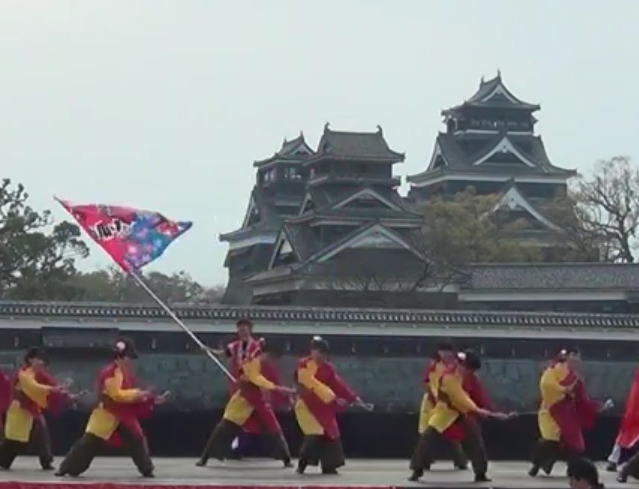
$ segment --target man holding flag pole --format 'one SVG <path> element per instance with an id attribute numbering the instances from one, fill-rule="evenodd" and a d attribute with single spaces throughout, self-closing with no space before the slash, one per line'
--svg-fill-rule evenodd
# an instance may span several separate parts
<path id="1" fill-rule="evenodd" d="M 133 279 L 200 348 L 233 383 L 236 379 L 223 364 L 197 337 L 171 309 L 147 285 L 140 272 L 142 268 L 160 257 L 170 244 L 192 227 L 192 222 L 175 222 L 158 213 L 129 207 L 94 204 L 75 205 L 56 198 L 68 213 L 72 215 L 83 230 Z M 81 468 L 89 463 L 83 460 L 75 464 L 72 453 L 69 453 L 70 461 L 58 471 L 58 475 L 71 475 L 82 472 Z M 136 458 L 136 464 L 144 476 L 152 476 L 153 468 L 147 453 L 143 455 L 139 449 Z M 127 389 L 123 387 L 124 371 L 119 367 L 113 367 L 111 378 L 120 383 L 120 389 Z M 156 398 L 136 394 L 135 402 L 147 403 Z M 128 352 L 134 351 L 132 346 L 124 342 L 124 358 L 129 358 Z M 123 421 L 113 412 L 109 413 L 116 418 L 112 425 L 114 430 Z M 109 401 L 105 404 L 101 402 L 102 409 L 109 412 Z M 141 413 L 135 411 L 127 413 L 133 418 Z M 100 393 L 108 386 L 105 377 Z M 108 439 L 110 435 L 101 432 L 103 439 Z M 86 432 L 91 432 L 89 423 Z"/>

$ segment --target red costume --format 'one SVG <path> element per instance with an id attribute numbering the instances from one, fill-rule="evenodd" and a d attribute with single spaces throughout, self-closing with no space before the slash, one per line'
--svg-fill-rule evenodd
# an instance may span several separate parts
<path id="1" fill-rule="evenodd" d="M 632 385 L 629 393 L 627 397 L 625 410 L 620 427 L 616 442 L 621 448 L 629 449 L 635 446 L 639 441 L 639 367 L 635 373 Z"/>
<path id="2" fill-rule="evenodd" d="M 145 440 L 144 434 L 140 425 L 139 420 L 150 416 L 155 405 L 155 399 L 151 397 L 141 401 L 135 402 L 117 402 L 103 397 L 100 401 L 105 409 L 111 414 L 130 432 L 140 439 Z M 118 367 L 117 362 L 113 362 L 99 372 L 96 389 L 98 393 L 104 392 L 105 388 L 105 382 L 114 377 L 115 371 Z M 135 378 L 128 369 L 121 369 L 122 377 L 121 389 L 124 390 L 134 389 L 136 382 Z M 122 446 L 122 439 L 117 431 L 114 431 L 106 441 L 114 446 L 118 447 Z"/>

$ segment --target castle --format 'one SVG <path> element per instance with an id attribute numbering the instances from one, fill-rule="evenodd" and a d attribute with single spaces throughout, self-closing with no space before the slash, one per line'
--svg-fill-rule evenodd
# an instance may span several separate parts
<path id="1" fill-rule="evenodd" d="M 424 172 L 408 176 L 409 192 L 405 198 L 397 192 L 402 179 L 393 171 L 406 157 L 387 142 L 381 127 L 369 132 L 336 131 L 327 124 L 315 149 L 300 135 L 291 141 L 286 140 L 273 156 L 254 163 L 257 178 L 241 228 L 219 237 L 230 246 L 225 263 L 230 273 L 224 304 L 237 304 L 344 307 L 537 310 L 588 312 L 638 312 L 639 275 L 635 265 L 592 263 L 470 264 L 443 285 L 424 246 L 423 216 L 418 212 L 419 204 L 439 195 L 450 197 L 472 186 L 480 194 L 501 194 L 500 206 L 516 219 L 524 219 L 541 244 L 546 233 L 557 230 L 557 224 L 544 214 L 544 204 L 567 192 L 567 182 L 577 171 L 552 164 L 543 142 L 534 129 L 540 105 L 522 101 L 511 92 L 499 73 L 494 79 L 480 81 L 478 90 L 462 104 L 442 111 L 445 127 L 436 137 L 432 156 Z"/>

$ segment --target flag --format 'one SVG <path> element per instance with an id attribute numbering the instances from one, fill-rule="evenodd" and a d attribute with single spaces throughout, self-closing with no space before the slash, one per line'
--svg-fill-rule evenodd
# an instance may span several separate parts
<path id="1" fill-rule="evenodd" d="M 158 212 L 151 212 L 128 207 L 92 204 L 74 205 L 59 199 L 55 199 L 67 210 L 90 237 L 109 254 L 114 261 L 127 272 L 134 272 L 160 257 L 172 242 L 191 228 L 193 223 L 171 221 Z"/>

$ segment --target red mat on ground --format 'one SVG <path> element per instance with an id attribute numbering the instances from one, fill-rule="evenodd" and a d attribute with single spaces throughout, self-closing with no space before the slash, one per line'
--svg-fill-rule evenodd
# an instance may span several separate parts
<path id="1" fill-rule="evenodd" d="M 350 485 L 346 486 L 334 485 L 278 485 L 274 484 L 252 485 L 207 485 L 203 484 L 197 485 L 191 484 L 179 485 L 173 484 L 125 483 L 68 481 L 52 482 L 30 482 L 8 481 L 6 482 L 0 482 L 0 489 L 200 489 L 204 488 L 223 489 L 395 489 L 394 487 L 386 486 L 362 486 Z"/>

